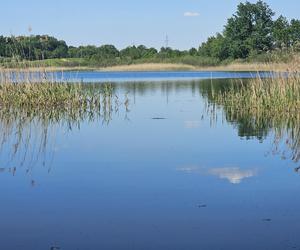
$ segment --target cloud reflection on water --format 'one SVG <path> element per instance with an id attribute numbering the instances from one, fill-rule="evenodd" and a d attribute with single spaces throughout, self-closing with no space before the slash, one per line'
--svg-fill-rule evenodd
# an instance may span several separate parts
<path id="1" fill-rule="evenodd" d="M 196 129 L 200 127 L 200 124 L 201 122 L 197 120 L 193 121 L 195 120 L 186 120 L 188 121 L 184 121 L 184 125 L 186 129 Z"/>
<path id="2" fill-rule="evenodd" d="M 256 170 L 252 170 L 250 169 L 244 170 L 237 167 L 234 167 L 230 168 L 218 168 L 210 169 L 209 172 L 212 175 L 214 175 L 220 178 L 221 179 L 225 179 L 229 181 L 230 183 L 235 184 L 239 184 L 245 179 L 250 178 L 256 176 L 257 172 Z"/>
<path id="3" fill-rule="evenodd" d="M 190 174 L 210 175 L 215 176 L 216 176 L 220 179 L 225 179 L 231 183 L 232 184 L 239 184 L 246 179 L 253 177 L 257 175 L 257 170 L 253 169 L 242 169 L 238 167 L 232 167 L 214 168 L 210 168 L 194 166 L 187 166 L 185 167 L 181 167 L 176 170 Z"/>

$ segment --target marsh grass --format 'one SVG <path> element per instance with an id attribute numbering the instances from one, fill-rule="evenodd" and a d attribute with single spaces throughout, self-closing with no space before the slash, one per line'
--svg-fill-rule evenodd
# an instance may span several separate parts
<path id="1" fill-rule="evenodd" d="M 87 70 L 94 71 L 92 70 L 105 71 L 233 71 L 237 72 L 250 71 L 269 71 L 284 72 L 289 67 L 288 63 L 280 60 L 269 62 L 244 61 L 244 60 L 227 61 L 217 64 L 194 63 L 188 62 L 195 60 L 194 58 L 181 60 L 179 61 L 174 60 L 164 61 L 157 60 L 151 61 L 137 61 L 133 63 L 125 63 L 108 65 L 104 66 L 100 64 L 91 64 L 88 59 L 72 59 L 51 59 L 36 61 L 12 63 L 6 63 L 2 65 L 2 71 L 17 71 L 21 69 L 25 71 L 29 71 L 33 72 L 41 69 L 45 69 L 49 72 L 58 71 L 82 71 Z"/>
<path id="2" fill-rule="evenodd" d="M 69 83 L 64 81 L 63 77 L 64 73 L 57 74 L 48 72 L 44 69 L 41 69 L 34 72 L 23 69 L 11 71 L 4 70 L 0 71 L 0 107 L 9 107 L 22 108 L 24 107 L 38 109 L 47 109 L 58 108 L 62 110 L 68 109 L 79 108 L 88 109 L 94 106 L 99 106 L 101 101 L 101 95 L 106 97 L 111 95 L 112 90 L 112 86 L 108 84 L 104 84 L 102 88 L 94 88 L 82 83 Z M 59 80 L 58 76 L 62 77 Z"/>
<path id="3" fill-rule="evenodd" d="M 129 111 L 129 100 L 127 96 L 123 98 L 119 97 L 115 92 L 115 87 L 111 84 L 97 84 L 69 83 L 64 80 L 64 72 L 50 72 L 42 65 L 34 70 L 24 67 L 21 62 L 16 61 L 17 69 L 4 68 L 0 69 L 0 127 L 1 131 L 0 136 L 0 172 L 9 171 L 14 175 L 18 168 L 23 166 L 27 173 L 31 173 L 31 169 L 36 165 L 40 164 L 45 165 L 52 157 L 55 151 L 56 145 L 55 140 L 57 132 L 74 130 L 75 128 L 80 129 L 82 123 L 95 122 L 99 122 L 99 125 L 108 124 L 112 119 L 113 115 L 119 112 L 123 106 L 126 118 Z"/>
<path id="4" fill-rule="evenodd" d="M 261 78 L 259 73 L 257 77 L 245 82 L 244 80 L 232 81 L 230 88 L 222 92 L 216 92 L 216 95 L 212 97 L 216 102 L 222 105 L 236 109 L 241 109 L 242 112 L 252 113 L 271 113 L 275 114 L 282 113 L 285 115 L 297 112 L 299 112 L 300 108 L 300 59 L 298 58 L 293 60 L 293 61 L 285 71 L 286 72 L 276 72 L 273 70 L 271 77 L 265 78 Z"/>
<path id="5" fill-rule="evenodd" d="M 300 75 L 298 70 L 300 64 L 292 64 L 285 73 L 273 73 L 272 77 L 268 78 L 262 78 L 258 77 L 253 79 L 247 80 L 232 81 L 230 85 L 223 89 L 215 89 L 212 83 L 209 93 L 207 93 L 208 101 L 207 106 L 211 119 L 216 120 L 216 114 L 221 110 L 227 122 L 229 122 L 237 128 L 240 136 L 248 138 L 255 137 L 263 141 L 268 135 L 273 134 L 273 146 L 271 152 L 273 154 L 280 154 L 283 159 L 289 159 L 299 164 L 300 159 Z"/>
<path id="6" fill-rule="evenodd" d="M 236 84 L 232 84 L 231 88 L 227 91 L 216 97 L 218 102 L 226 106 L 228 106 L 243 110 L 243 112 L 266 113 L 282 113 L 287 114 L 299 112 L 300 108 L 300 75 L 296 72 L 291 73 L 274 73 L 274 76 L 270 78 L 264 79 L 259 78 L 251 80 L 246 85 L 242 81 Z"/>
<path id="7" fill-rule="evenodd" d="M 50 74 L 45 78 L 41 72 L 36 72 L 31 75 L 29 71 L 17 78 L 15 74 L 5 72 L 5 81 L 0 82 L 0 127 L 1 131 L 0 136 L 0 172 L 8 172 L 14 175 L 22 167 L 32 180 L 32 183 L 35 183 L 32 173 L 32 169 L 37 165 L 42 165 L 47 167 L 48 171 L 51 171 L 52 162 L 58 145 L 56 143 L 57 133 L 67 133 L 76 129 L 80 129 L 82 123 L 97 122 L 101 126 L 110 123 L 114 114 L 119 114 L 119 109 L 124 108 L 121 112 L 125 113 L 126 118 L 129 111 L 129 100 L 127 95 L 123 98 L 117 95 L 113 84 L 97 84 L 67 83 L 54 78 L 48 78 Z M 21 81 L 24 77 L 28 80 Z"/>
<path id="8" fill-rule="evenodd" d="M 53 107 L 63 109 L 67 109 L 75 107 L 86 107 L 94 105 L 99 105 L 100 99 L 99 93 L 93 93 L 89 91 L 84 90 L 80 84 L 52 83 L 22 83 L 4 84 L 0 84 L 0 106 L 28 107 L 41 108 L 47 109 Z"/>

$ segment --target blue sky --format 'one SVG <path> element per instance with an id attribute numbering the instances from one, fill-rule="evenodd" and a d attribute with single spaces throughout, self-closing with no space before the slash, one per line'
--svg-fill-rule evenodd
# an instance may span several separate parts
<path id="1" fill-rule="evenodd" d="M 163 44 L 167 33 L 169 37 L 169 45 L 174 48 L 185 49 L 197 46 L 208 37 L 222 30 L 227 18 L 233 14 L 240 0 L 116 0 L 87 0 L 83 1 L 73 0 L 53 0 L 49 1 L 41 0 L 10 0 L 1 2 L 0 29 L 0 35 L 21 35 L 28 34 L 28 27 L 32 26 L 32 34 L 48 34 L 64 40 L 71 45 L 81 45 L 92 44 L 96 45 L 107 44 L 113 44 L 119 48 L 134 44 L 143 44 L 160 48 Z M 266 1 L 277 14 L 282 14 L 289 18 L 300 18 L 300 0 L 268 0 Z"/>

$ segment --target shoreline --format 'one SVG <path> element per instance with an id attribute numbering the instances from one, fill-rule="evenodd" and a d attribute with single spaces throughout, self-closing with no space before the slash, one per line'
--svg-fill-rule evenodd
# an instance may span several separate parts
<path id="1" fill-rule="evenodd" d="M 79 66 L 73 67 L 61 67 L 43 66 L 23 68 L 4 68 L 0 67 L 0 71 L 5 72 L 21 71 L 32 72 L 39 72 L 43 71 L 47 72 L 64 71 L 88 71 L 111 72 L 144 72 L 159 71 L 163 72 L 174 71 L 201 71 L 205 72 L 206 71 L 210 72 L 214 71 L 219 72 L 223 71 L 226 72 L 247 72 L 270 71 L 285 71 L 292 65 L 285 63 L 235 63 L 226 65 L 201 67 L 199 66 L 194 66 L 186 64 L 155 63 L 146 63 L 142 64 L 120 65 L 115 66 L 105 67 L 83 67 Z"/>

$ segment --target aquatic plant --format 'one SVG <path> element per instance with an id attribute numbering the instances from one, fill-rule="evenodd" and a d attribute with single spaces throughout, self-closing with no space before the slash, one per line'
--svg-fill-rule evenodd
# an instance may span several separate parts
<path id="1" fill-rule="evenodd" d="M 258 112 L 265 113 L 263 112 L 274 113 L 291 113 L 298 112 L 300 107 L 300 76 L 296 71 L 291 73 L 274 73 L 273 77 L 265 79 L 259 78 L 254 79 L 245 85 L 241 80 L 239 87 L 238 84 L 233 84 L 229 90 L 217 96 L 217 102 L 227 106 L 243 109 L 243 112 Z"/>
<path id="2" fill-rule="evenodd" d="M 297 70 L 299 64 L 294 64 L 284 73 L 274 73 L 272 77 L 268 78 L 262 78 L 258 77 L 254 79 L 236 81 L 232 80 L 231 84 L 221 87 L 207 84 L 202 89 L 202 94 L 208 98 L 207 108 L 206 112 L 209 113 L 211 119 L 216 121 L 219 110 L 223 113 L 226 120 L 238 128 L 239 136 L 249 138 L 255 137 L 261 140 L 265 139 L 268 135 L 273 134 L 273 149 L 270 151 L 274 154 L 281 154 L 282 159 L 289 159 L 297 163 L 300 159 L 300 76 Z"/>
<path id="3" fill-rule="evenodd" d="M 57 135 L 61 130 L 65 133 L 75 129 L 80 129 L 82 123 L 99 122 L 99 125 L 103 124 L 107 124 L 111 121 L 114 114 L 118 113 L 121 107 L 126 116 L 129 110 L 129 101 L 128 96 L 122 97 L 118 96 L 115 92 L 114 86 L 110 84 L 85 84 L 47 83 L 10 83 L 0 85 L 0 103 L 1 107 L 0 112 L 0 157 L 1 167 L 0 172 L 8 171 L 13 174 L 17 171 L 19 167 L 23 167 L 28 175 L 31 176 L 33 168 L 37 165 L 42 165 L 47 166 L 49 172 L 51 169 L 51 164 L 58 145 L 56 143 Z"/>

